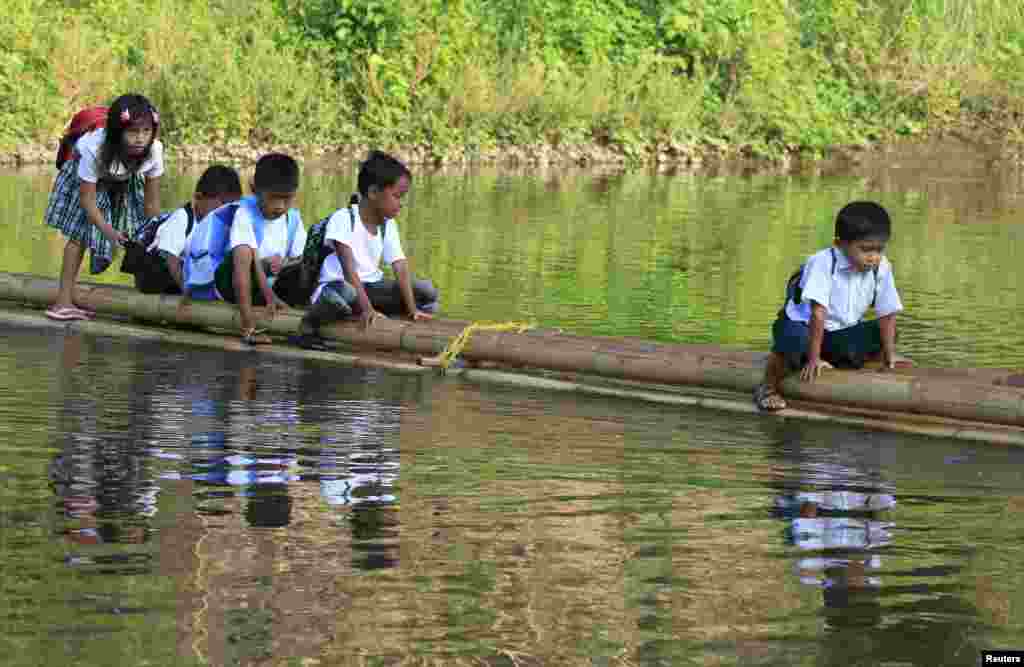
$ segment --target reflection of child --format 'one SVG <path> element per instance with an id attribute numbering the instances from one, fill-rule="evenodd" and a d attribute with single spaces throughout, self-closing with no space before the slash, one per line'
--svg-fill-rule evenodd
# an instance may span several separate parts
<path id="1" fill-rule="evenodd" d="M 110 106 L 105 127 L 85 134 L 77 142 L 73 158 L 63 164 L 55 182 L 44 217 L 46 224 L 61 231 L 67 239 L 63 255 L 58 300 L 45 312 L 50 319 L 63 320 L 86 319 L 92 314 L 74 303 L 74 292 L 78 274 L 86 249 L 91 251 L 90 271 L 95 274 L 106 270 L 112 260 L 114 244 L 125 243 L 143 221 L 158 214 L 160 209 L 159 180 L 164 171 L 162 143 L 158 140 L 159 116 L 149 101 L 141 95 L 123 95 Z"/>
<path id="2" fill-rule="evenodd" d="M 806 584 L 829 587 L 837 583 L 828 573 L 835 569 L 855 565 L 866 570 L 879 569 L 881 563 L 878 556 L 867 552 L 889 544 L 891 537 L 889 531 L 890 523 L 880 521 L 872 514 L 862 514 L 892 507 L 896 501 L 889 495 L 864 494 L 853 492 L 840 492 L 839 502 L 835 503 L 824 495 L 832 493 L 799 493 L 792 497 L 777 500 L 778 509 L 795 511 L 799 514 L 791 520 L 789 534 L 794 545 L 801 550 L 821 553 L 799 559 L 797 565 L 801 581 Z M 879 586 L 878 579 L 864 578 L 863 585 Z M 851 516 L 847 512 L 858 513 Z"/>
<path id="3" fill-rule="evenodd" d="M 763 382 L 755 389 L 754 400 L 760 410 L 778 410 L 787 407 L 782 395 L 782 381 L 788 370 L 801 369 L 801 380 L 812 381 L 825 369 L 835 366 L 860 368 L 867 359 L 881 357 L 884 368 L 894 368 L 896 361 L 895 345 L 896 331 L 895 315 L 904 308 L 895 287 L 892 268 L 884 253 L 891 231 L 891 220 L 884 208 L 874 202 L 853 202 L 843 207 L 836 218 L 834 245 L 811 256 L 801 270 L 790 279 L 786 303 L 772 329 L 773 343 Z M 878 320 L 861 321 L 870 307 L 875 309 Z"/>

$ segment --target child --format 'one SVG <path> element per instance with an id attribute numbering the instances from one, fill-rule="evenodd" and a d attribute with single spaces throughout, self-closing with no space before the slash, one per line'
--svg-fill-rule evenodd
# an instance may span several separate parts
<path id="1" fill-rule="evenodd" d="M 295 160 L 288 155 L 273 153 L 262 156 L 257 162 L 252 186 L 253 195 L 214 211 L 197 227 L 186 241 L 184 252 L 186 290 L 193 299 L 222 299 L 239 306 L 242 340 L 250 344 L 268 344 L 272 341 L 255 328 L 252 306 L 265 304 L 267 317 L 274 318 L 279 299 L 273 289 L 274 281 L 289 259 L 301 259 L 307 235 L 298 210 L 293 208 L 299 184 L 299 169 Z M 195 276 L 210 272 L 200 266 L 207 255 L 218 255 L 223 251 L 223 259 L 217 258 L 212 274 L 213 290 L 194 289 L 202 281 Z M 229 226 L 225 247 L 217 248 L 199 246 L 220 243 L 209 239 L 217 237 L 217 232 L 203 227 L 221 216 L 226 216 L 223 224 Z"/>
<path id="2" fill-rule="evenodd" d="M 91 251 L 90 273 L 97 274 L 105 270 L 111 262 L 115 243 L 124 243 L 143 221 L 158 214 L 160 209 L 159 180 L 164 171 L 162 143 L 158 140 L 159 116 L 150 102 L 144 96 L 131 94 L 119 97 L 110 106 L 104 127 L 87 133 L 78 140 L 73 157 L 62 165 L 51 194 L 44 218 L 46 224 L 60 230 L 68 239 L 63 255 L 57 301 L 45 313 L 53 320 L 87 319 L 93 314 L 75 305 L 74 295 L 77 277 L 86 248 Z"/>
<path id="3" fill-rule="evenodd" d="M 337 211 L 329 219 L 324 236 L 324 245 L 332 249 L 321 267 L 317 286 L 311 298 L 312 305 L 300 324 L 299 341 L 302 346 L 322 349 L 324 345 L 317 333 L 321 324 L 346 317 L 356 312 L 366 328 L 377 315 L 406 315 L 414 321 L 430 319 L 437 308 L 438 293 L 429 280 L 413 280 L 401 246 L 398 227 L 394 220 L 401 210 L 401 199 L 409 191 L 411 174 L 404 164 L 387 154 L 373 150 L 361 167 L 358 176 L 359 203 Z M 385 279 L 379 266 L 381 258 L 392 267 L 398 280 Z"/>
<path id="4" fill-rule="evenodd" d="M 138 232 L 136 240 L 144 244 L 133 242 L 127 249 L 126 264 L 133 260 L 130 272 L 135 274 L 135 285 L 139 291 L 149 294 L 182 294 L 184 286 L 182 271 L 181 255 L 184 251 L 185 241 L 195 222 L 203 219 L 212 211 L 228 203 L 237 201 L 243 195 L 238 171 L 225 165 L 215 165 L 206 169 L 197 182 L 192 201 L 170 214 L 164 214 L 147 222 L 143 229 Z"/>
<path id="5" fill-rule="evenodd" d="M 772 328 L 773 345 L 762 384 L 755 389 L 754 402 L 760 410 L 774 411 L 786 408 L 786 402 L 782 396 L 782 382 L 787 370 L 801 369 L 801 380 L 812 381 L 825 369 L 835 367 L 861 368 L 866 360 L 881 356 L 884 369 L 895 368 L 896 313 L 904 309 L 895 287 L 891 264 L 883 254 L 891 233 L 891 222 L 886 210 L 874 202 L 853 202 L 843 207 L 836 218 L 834 246 L 812 255 L 787 286 L 787 300 Z M 867 310 L 874 306 L 878 320 L 861 321 Z"/>

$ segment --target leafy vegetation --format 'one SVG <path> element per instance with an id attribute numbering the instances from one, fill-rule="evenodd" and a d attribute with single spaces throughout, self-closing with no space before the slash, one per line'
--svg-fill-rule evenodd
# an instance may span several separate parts
<path id="1" fill-rule="evenodd" d="M 0 38 L 0 147 L 54 139 L 73 110 L 132 89 L 151 95 L 163 113 L 166 140 L 174 142 L 276 142 L 311 145 L 362 142 L 429 145 L 436 155 L 508 145 L 610 144 L 634 156 L 658 144 L 705 144 L 770 156 L 792 151 L 819 153 L 835 145 L 861 143 L 958 125 L 995 122 L 1017 134 L 1024 80 L 1024 5 L 1006 0 L 406 0 L 267 0 L 248 3 L 196 0 L 156 0 L 128 5 L 110 0 L 9 0 Z"/>

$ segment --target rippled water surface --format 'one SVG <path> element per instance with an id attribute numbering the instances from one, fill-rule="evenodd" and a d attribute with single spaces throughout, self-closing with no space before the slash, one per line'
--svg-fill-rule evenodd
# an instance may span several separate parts
<path id="1" fill-rule="evenodd" d="M 0 325 L 0 654 L 9 665 L 838 665 L 973 665 L 983 647 L 1024 648 L 1024 451 L 628 402 L 476 385 L 450 379 L 387 372 Z M 570 330 L 763 348 L 784 279 L 804 255 L 829 241 L 833 211 L 851 197 L 876 196 L 893 211 L 896 230 L 890 250 L 908 308 L 900 344 L 917 358 L 937 365 L 1021 366 L 1019 186 L 1014 175 L 932 158 L 841 177 L 709 177 L 638 174 L 435 174 L 419 176 L 401 227 L 412 262 L 444 289 L 443 306 L 453 317 L 532 320 Z M 49 174 L 0 174 L 4 268 L 55 275 L 60 242 L 39 225 Z M 302 204 L 307 222 L 327 212 L 351 187 L 351 174 L 312 174 Z M 184 198 L 194 174 L 168 179 L 166 198 Z"/>

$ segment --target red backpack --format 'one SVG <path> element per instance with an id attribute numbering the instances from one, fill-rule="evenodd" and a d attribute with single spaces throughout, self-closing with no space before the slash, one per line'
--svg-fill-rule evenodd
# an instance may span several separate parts
<path id="1" fill-rule="evenodd" d="M 96 129 L 105 127 L 108 108 L 104 106 L 96 106 L 84 109 L 75 114 L 72 118 L 60 142 L 56 158 L 56 167 L 59 171 L 65 163 L 73 157 L 75 144 L 81 136 Z"/>

